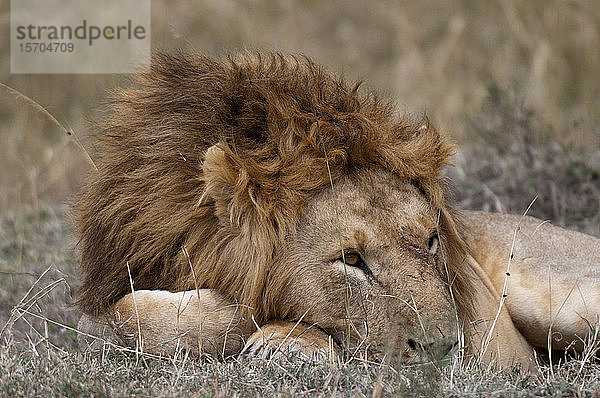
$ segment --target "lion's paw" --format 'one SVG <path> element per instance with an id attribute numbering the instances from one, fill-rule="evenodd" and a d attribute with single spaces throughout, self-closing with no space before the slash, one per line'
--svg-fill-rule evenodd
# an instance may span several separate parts
<path id="1" fill-rule="evenodd" d="M 287 358 L 293 358 L 298 357 L 304 360 L 314 360 L 335 362 L 340 357 L 341 351 L 338 345 L 331 336 L 314 326 L 308 324 L 282 321 L 274 321 L 262 326 L 248 338 L 242 353 L 243 354 L 264 358 L 278 358 L 283 356 Z"/>

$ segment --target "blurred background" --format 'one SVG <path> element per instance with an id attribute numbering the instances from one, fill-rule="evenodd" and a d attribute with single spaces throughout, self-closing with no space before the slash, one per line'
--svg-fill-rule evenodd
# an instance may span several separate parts
<path id="1" fill-rule="evenodd" d="M 600 2 L 593 1 L 543 0 L 503 0 L 493 1 L 451 0 L 436 2 L 395 1 L 203 0 L 199 2 L 152 0 L 152 43 L 155 48 L 190 48 L 219 57 L 240 49 L 269 49 L 305 54 L 351 80 L 359 79 L 396 102 L 400 112 L 424 113 L 461 148 L 454 160 L 456 167 L 448 170 L 455 183 L 458 207 L 523 213 L 535 195 L 539 196 L 530 214 L 600 236 Z M 4 89 L 0 89 L 0 215 L 63 208 L 73 197 L 89 168 L 83 151 L 47 117 Z M 93 134 L 87 123 L 102 116 L 96 110 L 110 88 L 125 83 L 124 75 L 10 75 L 9 42 L 9 0 L 0 0 L 0 31 L 5 39 L 0 42 L 0 81 L 35 99 L 76 135 L 94 158 Z"/>

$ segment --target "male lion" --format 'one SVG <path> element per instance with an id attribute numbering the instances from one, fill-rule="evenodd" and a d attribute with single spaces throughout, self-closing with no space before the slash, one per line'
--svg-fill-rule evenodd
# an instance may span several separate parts
<path id="1" fill-rule="evenodd" d="M 371 93 L 364 94 L 306 59 L 270 54 L 246 54 L 224 63 L 198 54 L 156 54 L 151 72 L 135 76 L 133 87 L 115 91 L 109 115 L 101 125 L 99 172 L 91 176 L 73 212 L 80 242 L 82 331 L 159 354 L 183 348 L 196 355 L 205 353 L 225 357 L 242 351 L 294 348 L 308 354 L 325 351 L 376 356 L 392 353 L 405 363 L 444 357 L 463 335 L 467 351 L 486 363 L 533 368 L 534 347 L 547 347 L 548 329 L 561 334 L 560 348 L 585 338 L 600 314 L 600 240 L 547 225 L 533 219 L 473 212 L 458 213 L 451 208 L 442 170 L 454 148 L 426 121 L 396 116 L 392 106 Z M 514 229 L 519 229 L 511 255 Z"/>

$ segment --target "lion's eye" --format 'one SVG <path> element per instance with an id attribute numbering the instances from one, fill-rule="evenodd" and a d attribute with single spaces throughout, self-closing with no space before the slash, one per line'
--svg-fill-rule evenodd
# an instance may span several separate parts
<path id="1" fill-rule="evenodd" d="M 344 262 L 348 265 L 355 267 L 360 267 L 363 263 L 363 261 L 360 255 L 356 253 L 345 253 L 343 257 L 338 260 Z"/>
<path id="2" fill-rule="evenodd" d="M 431 255 L 435 255 L 437 253 L 439 246 L 439 237 L 437 233 L 430 238 L 428 245 L 428 250 Z"/>

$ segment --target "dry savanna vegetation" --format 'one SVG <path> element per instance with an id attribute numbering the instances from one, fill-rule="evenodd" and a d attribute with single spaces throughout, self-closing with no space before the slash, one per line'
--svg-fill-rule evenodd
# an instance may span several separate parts
<path id="1" fill-rule="evenodd" d="M 454 138 L 460 148 L 448 173 L 454 182 L 458 207 L 520 213 L 537 197 L 529 214 L 600 237 L 600 4 L 590 1 L 536 0 L 416 2 L 340 2 L 285 0 L 174 2 L 158 0 L 153 1 L 152 39 L 154 48 L 192 48 L 218 57 L 243 48 L 273 49 L 304 54 L 351 79 L 363 79 L 367 85 L 395 99 L 400 113 L 427 114 L 434 124 Z M 573 357 L 553 352 L 554 365 L 543 365 L 538 375 L 483 369 L 451 359 L 446 362 L 401 367 L 396 364 L 371 364 L 357 361 L 337 364 L 290 361 L 286 357 L 273 361 L 243 357 L 224 361 L 191 362 L 185 355 L 161 359 L 112 349 L 96 359 L 77 352 L 76 341 L 77 311 L 71 306 L 79 285 L 69 206 L 91 163 L 79 144 L 44 114 L 8 90 L 0 89 L 0 388 L 1 396 L 180 396 L 332 395 L 347 396 L 407 395 L 412 396 L 470 395 L 513 396 L 600 396 L 600 366 L 596 352 L 598 341 L 589 341 L 584 355 Z M 8 39 L 0 41 L 0 80 L 43 105 L 95 157 L 92 122 L 102 117 L 98 109 L 107 89 L 125 83 L 121 75 L 10 75 Z M 9 3 L 0 1 L 0 30 L 9 38 Z"/>

